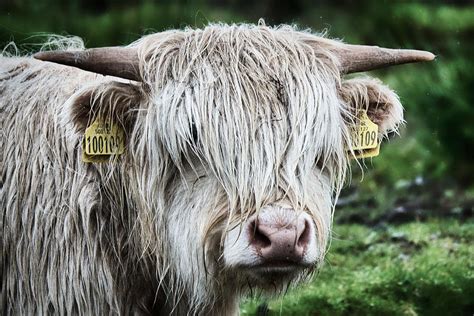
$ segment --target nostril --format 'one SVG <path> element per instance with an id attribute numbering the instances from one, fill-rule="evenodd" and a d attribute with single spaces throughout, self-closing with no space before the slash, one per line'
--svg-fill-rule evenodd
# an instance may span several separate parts
<path id="1" fill-rule="evenodd" d="M 297 241 L 297 245 L 304 248 L 307 246 L 310 240 L 310 234 L 311 226 L 307 220 L 305 218 L 304 222 L 304 226 L 302 231 Z"/>
<path id="2" fill-rule="evenodd" d="M 261 210 L 258 216 L 249 219 L 246 224 L 246 243 L 253 256 L 258 257 L 259 264 L 266 265 L 304 265 L 312 261 L 311 256 L 314 251 L 313 243 L 315 242 L 315 236 L 313 236 L 316 229 L 311 217 L 304 212 L 298 213 L 291 209 L 278 209 L 275 211 Z"/>
<path id="3" fill-rule="evenodd" d="M 250 232 L 249 230 L 250 236 L 251 244 L 259 248 L 265 248 L 270 246 L 271 245 L 271 241 L 259 227 L 257 221 L 253 221 L 251 225 L 250 226 Z"/>

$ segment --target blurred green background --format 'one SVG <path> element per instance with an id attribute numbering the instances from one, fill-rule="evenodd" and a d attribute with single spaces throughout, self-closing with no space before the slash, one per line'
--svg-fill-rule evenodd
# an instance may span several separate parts
<path id="1" fill-rule="evenodd" d="M 211 22 L 256 22 L 263 17 L 267 24 L 295 23 L 304 28 L 328 32 L 329 36 L 343 39 L 349 43 L 429 50 L 437 55 L 436 62 L 399 66 L 366 74 L 378 77 L 397 92 L 406 110 L 405 116 L 407 124 L 397 136 L 382 146 L 381 156 L 366 161 L 362 169 L 354 163 L 352 179 L 343 191 L 335 214 L 334 239 L 324 267 L 317 278 L 282 299 L 270 300 L 261 297 L 252 299 L 242 305 L 243 315 L 287 314 L 300 315 L 472 315 L 474 311 L 474 161 L 474 4 L 470 1 L 421 1 L 343 0 L 334 1 L 220 0 L 169 1 L 135 0 L 1 0 L 0 5 L 0 47 L 13 48 L 7 44 L 13 40 L 21 52 L 33 52 L 43 38 L 38 34 L 49 33 L 81 36 L 88 47 L 127 44 L 145 34 L 172 28 L 201 27 Z"/>

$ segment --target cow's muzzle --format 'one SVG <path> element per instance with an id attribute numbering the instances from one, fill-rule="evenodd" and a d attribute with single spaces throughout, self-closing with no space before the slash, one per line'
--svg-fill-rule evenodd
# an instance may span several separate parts
<path id="1" fill-rule="evenodd" d="M 266 214 L 272 211 L 265 208 L 260 215 L 252 219 L 247 225 L 247 232 L 249 235 L 249 246 L 253 248 L 262 260 L 261 265 L 272 266 L 282 266 L 302 263 L 304 255 L 307 250 L 311 240 L 310 234 L 315 232 L 311 224 L 311 220 L 306 213 L 294 214 L 295 213 L 292 209 L 285 210 L 281 210 L 276 214 Z"/>
<path id="2" fill-rule="evenodd" d="M 245 270 L 257 279 L 273 278 L 277 276 L 291 276 L 306 268 L 314 266 L 318 257 L 318 250 L 315 225 L 310 215 L 304 212 L 298 212 L 291 208 L 275 205 L 269 205 L 256 214 L 248 218 L 242 225 L 231 230 L 227 236 L 224 247 L 224 258 L 227 266 L 239 268 Z"/>

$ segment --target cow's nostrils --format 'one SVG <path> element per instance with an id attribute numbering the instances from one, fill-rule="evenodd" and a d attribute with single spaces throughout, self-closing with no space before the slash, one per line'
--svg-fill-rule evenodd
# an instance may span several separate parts
<path id="1" fill-rule="evenodd" d="M 303 262 L 305 252 L 312 242 L 311 235 L 314 231 L 310 221 L 305 213 L 297 214 L 293 209 L 280 209 L 277 214 L 266 214 L 272 210 L 266 210 L 250 223 L 248 227 L 249 241 L 250 246 L 258 253 L 262 260 L 260 265 L 267 266 L 274 266 L 297 265 Z"/>

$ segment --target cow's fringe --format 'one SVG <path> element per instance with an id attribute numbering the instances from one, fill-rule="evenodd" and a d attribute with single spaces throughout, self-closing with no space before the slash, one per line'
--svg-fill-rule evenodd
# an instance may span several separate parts
<path id="1" fill-rule="evenodd" d="M 321 247 L 326 244 L 331 218 L 322 216 L 317 204 L 310 204 L 311 195 L 315 195 L 315 186 L 310 175 L 316 163 L 323 167 L 319 172 L 328 174 L 329 182 L 327 186 L 315 185 L 322 190 L 338 193 L 343 182 L 348 159 L 344 147 L 349 138 L 336 89 L 340 82 L 337 67 L 320 61 L 331 59 L 330 53 L 323 48 L 318 51 L 301 40 L 305 33 L 296 33 L 293 27 L 284 26 L 276 28 L 248 25 L 229 26 L 213 25 L 200 30 L 171 31 L 148 36 L 133 44 L 139 48 L 142 75 L 146 85 L 151 88 L 155 106 L 147 111 L 145 120 L 139 120 L 145 126 L 137 126 L 136 131 L 149 130 L 152 138 L 161 133 L 161 149 L 182 173 L 189 162 L 198 164 L 202 161 L 225 191 L 225 207 L 221 208 L 227 215 L 209 219 L 208 233 L 221 224 L 220 219 L 225 217 L 228 225 L 235 215 L 244 218 L 277 198 L 289 198 L 294 208 L 311 212 L 318 221 Z M 198 282 L 182 279 L 183 275 L 175 275 L 180 286 L 191 286 L 187 292 L 195 294 L 191 297 L 192 306 L 200 306 L 209 291 L 204 291 Z M 154 174 L 162 174 L 163 162 L 150 158 L 147 162 Z M 143 148 L 153 140 L 141 137 L 138 147 Z M 137 152 L 137 156 L 153 156 L 154 152 Z M 190 277 L 202 274 L 202 271 L 193 271 Z M 163 197 L 164 191 L 155 194 Z M 144 198 L 149 201 L 160 199 Z"/>

